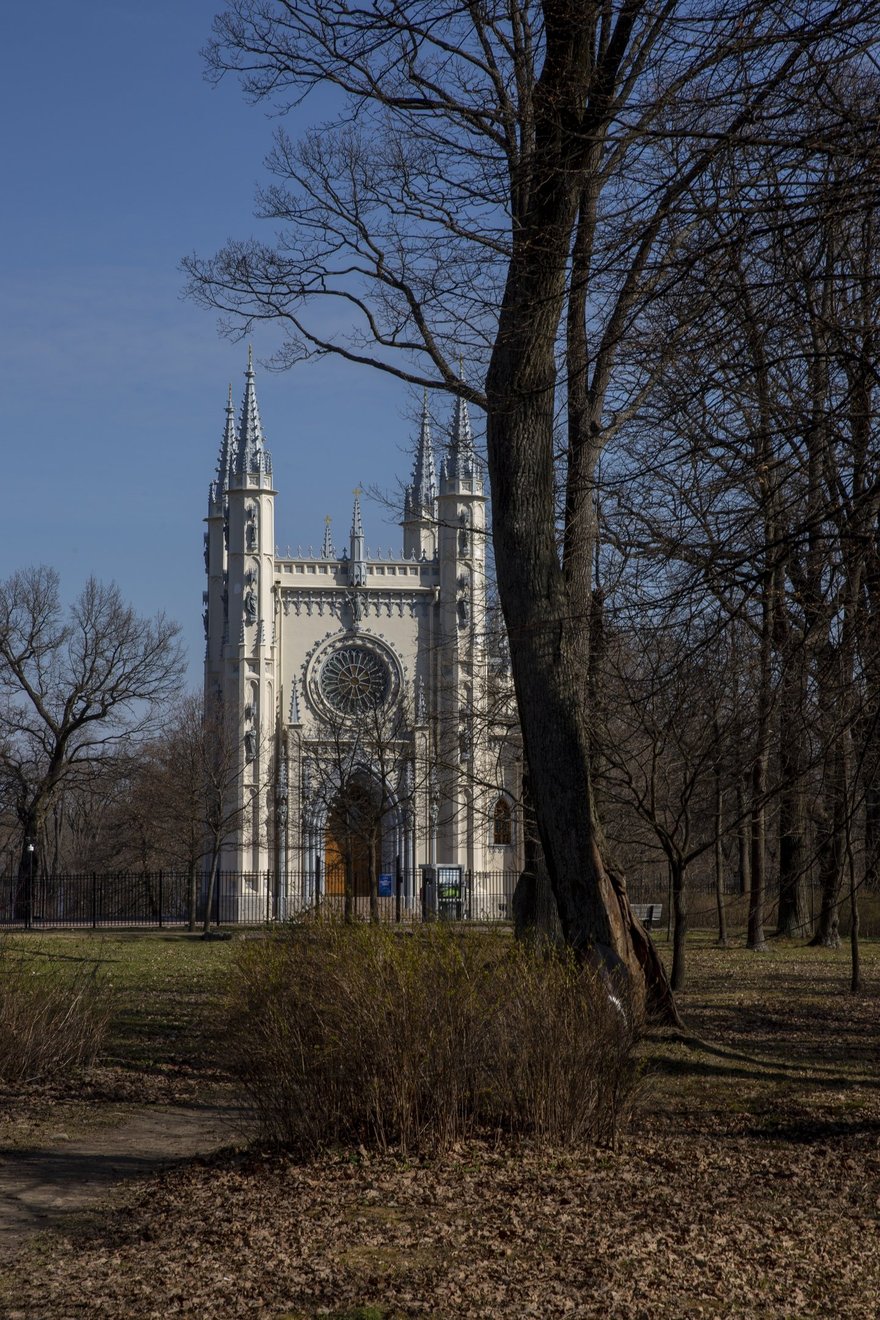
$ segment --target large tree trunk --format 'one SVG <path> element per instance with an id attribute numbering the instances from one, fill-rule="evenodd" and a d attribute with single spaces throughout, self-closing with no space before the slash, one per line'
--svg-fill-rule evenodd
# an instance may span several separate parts
<path id="1" fill-rule="evenodd" d="M 557 542 L 557 479 L 555 423 L 558 337 L 569 288 L 569 265 L 577 219 L 587 217 L 589 189 L 583 171 L 587 155 L 594 156 L 603 126 L 603 91 L 584 115 L 593 57 L 589 24 L 556 12 L 546 15 L 547 54 L 534 97 L 534 170 L 514 194 L 514 242 L 486 384 L 488 460 L 492 494 L 493 536 L 499 593 L 508 633 L 514 682 L 539 833 L 565 939 L 578 955 L 597 959 L 609 974 L 624 977 L 634 1009 L 677 1022 L 677 1014 L 663 966 L 648 936 L 633 916 L 622 877 L 612 874 L 603 861 L 593 804 L 588 723 L 585 701 L 588 674 L 592 530 L 590 477 L 601 440 L 601 411 L 607 380 L 593 379 L 593 399 L 584 400 L 578 309 L 570 306 L 573 390 L 569 405 L 569 461 L 563 555 Z M 635 10 L 617 20 L 620 45 L 606 55 L 610 88 Z M 585 279 L 589 237 L 581 227 L 575 260 Z"/>
<path id="2" fill-rule="evenodd" d="M 580 697 L 588 602 L 569 602 L 553 538 L 539 530 L 540 519 L 528 512 L 535 486 L 530 479 L 511 483 L 503 470 L 499 475 L 502 502 L 518 511 L 495 522 L 494 533 L 500 592 L 508 628 L 513 673 L 539 833 L 566 943 L 581 955 L 596 954 L 608 970 L 624 972 L 635 1007 L 672 1022 L 678 1018 L 662 965 L 651 941 L 632 913 L 623 879 L 604 865 L 592 805 L 588 731 Z M 530 404 L 526 400 L 518 426 L 508 417 L 506 426 L 492 429 L 491 449 L 508 448 L 502 436 L 515 434 L 515 446 L 529 467 L 527 435 L 535 436 L 536 425 L 529 423 Z M 535 419 L 549 432 L 548 418 Z M 493 503 L 499 499 L 493 482 Z"/>

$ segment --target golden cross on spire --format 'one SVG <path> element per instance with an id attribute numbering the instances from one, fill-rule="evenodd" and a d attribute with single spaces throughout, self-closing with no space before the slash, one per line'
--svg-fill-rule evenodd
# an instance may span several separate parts
<path id="1" fill-rule="evenodd" d="M 362 492 L 362 488 L 360 486 L 356 486 L 353 491 L 353 494 L 358 498 Z"/>

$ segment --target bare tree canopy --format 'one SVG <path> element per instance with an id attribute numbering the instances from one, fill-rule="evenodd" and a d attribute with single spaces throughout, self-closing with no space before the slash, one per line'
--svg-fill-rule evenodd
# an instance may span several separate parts
<path id="1" fill-rule="evenodd" d="M 318 86 L 336 88 L 329 120 L 293 140 L 280 128 L 267 164 L 276 181 L 259 195 L 259 213 L 279 227 L 275 244 L 233 242 L 214 257 L 186 261 L 191 293 L 241 333 L 255 320 L 280 321 L 286 330 L 278 365 L 329 352 L 375 366 L 413 383 L 460 394 L 485 409 L 496 565 L 537 822 L 565 936 L 575 948 L 631 975 L 636 1000 L 670 1017 L 675 1013 L 656 953 L 630 911 L 623 881 L 606 867 L 592 799 L 588 691 L 594 473 L 599 453 L 611 442 L 675 350 L 675 335 L 647 360 L 622 355 L 647 306 L 680 275 L 684 241 L 702 212 L 700 185 L 724 154 L 758 146 L 788 163 L 792 188 L 808 186 L 794 164 L 805 130 L 813 145 L 833 140 L 840 126 L 831 73 L 844 61 L 852 68 L 869 58 L 880 0 L 798 0 L 757 5 L 751 0 L 557 0 L 455 4 L 442 0 L 385 0 L 353 8 L 339 0 L 234 0 L 217 19 L 207 56 L 211 74 L 237 73 L 248 96 L 287 114 Z M 808 104 L 826 110 L 807 131 L 801 113 Z"/>
<path id="2" fill-rule="evenodd" d="M 90 579 L 68 611 L 62 605 L 58 573 L 48 567 L 18 571 L 0 585 L 0 773 L 3 792 L 21 825 L 24 867 L 26 839 L 39 846 L 45 817 L 62 785 L 80 769 L 106 758 L 149 733 L 160 708 L 175 693 L 183 670 L 178 626 L 160 615 L 151 621 L 141 617 L 124 602 L 117 587 Z"/>

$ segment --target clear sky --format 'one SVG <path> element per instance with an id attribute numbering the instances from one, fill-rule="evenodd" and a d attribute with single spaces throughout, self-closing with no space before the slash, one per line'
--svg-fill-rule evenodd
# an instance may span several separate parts
<path id="1" fill-rule="evenodd" d="M 125 597 L 145 614 L 161 609 L 183 625 L 193 686 L 201 684 L 202 521 L 221 436 L 227 385 L 231 379 L 238 410 L 248 349 L 220 338 L 212 316 L 181 299 L 180 258 L 189 251 L 213 252 L 229 237 L 272 236 L 253 216 L 253 198 L 273 127 L 263 110 L 247 104 L 232 80 L 215 89 L 203 79 L 200 52 L 222 0 L 45 0 L 8 6 L 0 51 L 0 111 L 4 128 L 0 150 L 0 381 L 2 388 L 0 578 L 30 564 L 47 563 L 59 569 L 65 594 L 72 597 L 90 574 L 117 581 Z M 259 367 L 278 342 L 267 327 L 254 338 L 259 402 L 277 486 L 276 529 L 279 546 L 320 543 L 325 513 L 332 514 L 337 547 L 347 539 L 354 485 L 391 489 L 410 470 L 414 401 L 403 386 L 369 370 L 331 361 L 306 365 L 279 376 Z M 367 545 L 399 546 L 401 535 L 380 503 L 364 503 Z"/>

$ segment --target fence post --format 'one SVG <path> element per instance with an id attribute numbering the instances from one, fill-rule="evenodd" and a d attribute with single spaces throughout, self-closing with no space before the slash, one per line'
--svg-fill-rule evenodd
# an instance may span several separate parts
<path id="1" fill-rule="evenodd" d="M 316 911 L 320 911 L 321 903 L 322 869 L 322 860 L 320 856 L 316 856 L 315 861 L 315 905 Z"/>
<path id="2" fill-rule="evenodd" d="M 397 853 L 395 863 L 395 922 L 400 925 L 401 919 L 401 903 L 402 897 L 403 877 L 401 859 L 401 855 Z"/>
<path id="3" fill-rule="evenodd" d="M 97 928 L 97 873 L 92 871 L 92 928 Z"/>
<path id="4" fill-rule="evenodd" d="M 220 923 L 220 890 L 223 872 L 218 869 L 216 876 L 214 891 L 214 924 L 219 927 Z"/>
<path id="5" fill-rule="evenodd" d="M 158 923 L 159 929 L 163 929 L 163 872 L 160 868 L 158 875 Z"/>

